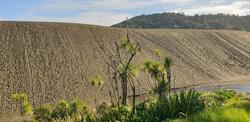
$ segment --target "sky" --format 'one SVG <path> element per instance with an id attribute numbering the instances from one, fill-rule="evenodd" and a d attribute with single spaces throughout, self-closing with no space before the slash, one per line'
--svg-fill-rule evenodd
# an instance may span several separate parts
<path id="1" fill-rule="evenodd" d="M 202 14 L 208 14 L 225 13 L 238 15 L 242 16 L 246 15 L 250 15 L 250 0 L 0 0 L 0 20 L 5 21 L 41 21 L 64 22 L 77 23 L 92 24 L 99 25 L 108 26 L 124 21 L 126 17 L 131 18 L 135 16 L 143 14 L 147 14 L 167 12 L 182 12 L 187 15 Z"/>

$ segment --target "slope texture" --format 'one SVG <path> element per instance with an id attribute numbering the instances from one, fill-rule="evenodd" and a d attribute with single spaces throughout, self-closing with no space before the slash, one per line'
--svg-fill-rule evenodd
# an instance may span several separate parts
<path id="1" fill-rule="evenodd" d="M 101 74 L 106 80 L 107 68 L 105 61 L 110 60 L 105 55 L 101 48 L 102 46 L 106 51 L 115 52 L 114 42 L 117 41 L 126 34 L 126 30 L 114 28 L 75 24 L 51 23 L 12 22 L 1 22 L 0 25 L 0 113 L 3 116 L 17 111 L 17 104 L 11 100 L 11 94 L 18 92 L 24 92 L 29 95 L 32 103 L 36 106 L 42 103 L 47 103 L 54 102 L 60 99 L 66 99 L 79 98 L 85 100 L 89 105 L 93 105 L 94 96 L 97 92 L 99 99 L 108 100 L 108 88 L 110 88 L 110 82 L 106 81 L 103 92 L 91 87 L 90 80 L 97 74 Z M 237 31 L 213 31 L 191 30 L 139 30 L 136 29 L 129 32 L 132 39 L 140 42 L 142 46 L 142 50 L 136 58 L 135 63 L 140 64 L 146 59 L 154 58 L 153 51 L 156 48 L 160 48 L 173 58 L 175 64 L 173 72 L 175 77 L 176 85 L 182 85 L 193 84 L 194 82 L 203 83 L 209 83 L 221 81 L 226 81 L 239 78 L 241 76 L 247 77 L 250 71 L 250 33 Z M 139 86 L 145 93 L 151 86 L 144 79 Z"/>

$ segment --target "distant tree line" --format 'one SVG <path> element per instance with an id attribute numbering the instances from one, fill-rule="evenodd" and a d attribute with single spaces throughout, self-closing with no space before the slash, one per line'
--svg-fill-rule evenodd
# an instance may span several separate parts
<path id="1" fill-rule="evenodd" d="M 217 14 L 199 15 L 197 14 L 193 16 L 189 16 L 185 15 L 182 13 L 154 13 L 156 14 L 143 15 L 137 16 L 130 19 L 114 25 L 111 26 L 114 27 L 127 27 L 127 25 L 131 28 L 162 28 L 183 29 L 215 29 L 234 30 L 239 30 L 250 31 L 250 15 L 246 16 L 242 16 L 225 14 Z"/>

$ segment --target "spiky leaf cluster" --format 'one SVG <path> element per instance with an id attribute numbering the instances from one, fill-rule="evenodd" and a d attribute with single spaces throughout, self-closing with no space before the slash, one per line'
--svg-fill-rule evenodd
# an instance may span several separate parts
<path id="1" fill-rule="evenodd" d="M 143 69 L 144 71 L 149 73 L 155 80 L 160 81 L 160 80 L 162 77 L 165 71 L 164 67 L 158 62 L 154 61 L 146 61 L 143 65 Z"/>
<path id="2" fill-rule="evenodd" d="M 119 41 L 121 41 L 121 47 L 127 50 L 132 54 L 133 54 L 138 51 L 140 51 L 140 48 L 136 47 L 136 45 L 132 43 L 126 38 L 123 38 Z"/>
<path id="3" fill-rule="evenodd" d="M 130 78 L 137 76 L 137 69 L 135 65 L 131 64 L 128 65 L 127 73 Z M 124 66 L 122 65 L 119 66 L 120 77 L 122 77 L 122 75 L 124 75 L 126 71 Z"/>
<path id="4" fill-rule="evenodd" d="M 101 86 L 105 83 L 104 82 L 101 76 L 99 75 L 97 75 L 91 82 L 92 86 L 100 87 Z"/>

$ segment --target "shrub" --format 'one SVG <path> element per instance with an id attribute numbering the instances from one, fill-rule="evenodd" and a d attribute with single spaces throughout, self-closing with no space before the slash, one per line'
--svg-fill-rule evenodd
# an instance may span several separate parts
<path id="1" fill-rule="evenodd" d="M 32 117 L 33 115 L 33 110 L 32 106 L 29 101 L 28 96 L 27 94 L 21 93 L 16 93 L 18 94 L 13 94 L 12 97 L 14 100 L 21 102 L 22 109 L 21 113 L 24 118 L 27 119 L 28 122 Z"/>
<path id="2" fill-rule="evenodd" d="M 62 100 L 58 101 L 58 102 L 54 108 L 51 114 L 52 118 L 64 118 L 68 116 L 69 114 L 69 103 L 68 102 L 64 100 Z"/>
<path id="3" fill-rule="evenodd" d="M 43 122 L 50 121 L 57 121 L 70 120 L 74 120 L 74 122 L 82 121 L 86 121 L 91 122 L 95 120 L 92 113 L 89 112 L 83 102 L 79 100 L 68 101 L 62 100 L 58 101 L 56 105 L 55 106 L 47 105 L 42 105 L 37 108 L 33 109 L 31 105 L 28 100 L 28 95 L 24 94 L 14 94 L 12 97 L 16 100 L 20 101 L 22 106 L 22 110 L 24 110 L 21 112 L 24 117 L 24 121 L 39 121 Z"/>
<path id="4" fill-rule="evenodd" d="M 49 105 L 41 105 L 41 106 L 34 110 L 34 119 L 40 121 L 51 121 L 52 119 L 51 115 L 52 113 L 52 107 Z"/>
<path id="5" fill-rule="evenodd" d="M 51 115 L 51 118 L 54 119 L 63 119 L 67 118 L 74 119 L 74 121 L 78 121 L 87 120 L 92 121 L 93 118 L 92 113 L 90 113 L 87 109 L 87 108 L 83 102 L 79 100 L 75 100 L 68 102 L 64 100 L 60 100 L 53 108 Z"/>
<path id="6" fill-rule="evenodd" d="M 151 102 L 139 104 L 137 107 L 137 110 L 139 118 L 143 121 L 153 121 L 160 122 L 160 121 L 178 117 L 186 117 L 191 114 L 201 111 L 204 109 L 204 102 L 201 98 L 201 94 L 198 93 L 198 92 L 191 90 L 188 92 L 182 91 L 179 93 L 175 93 L 168 96 L 161 100 L 157 100 L 156 102 Z"/>
<path id="7" fill-rule="evenodd" d="M 207 107 L 215 106 L 219 106 L 224 104 L 225 102 L 231 98 L 232 98 L 236 96 L 236 92 L 232 90 L 218 90 L 216 91 L 215 91 L 210 94 L 203 96 L 204 100 L 205 98 L 205 103 Z"/>
<path id="8" fill-rule="evenodd" d="M 223 102 L 224 102 L 229 99 L 235 96 L 236 94 L 237 93 L 233 90 L 217 90 L 219 91 L 215 91 L 215 95 L 214 96 L 218 101 Z"/>
<path id="9" fill-rule="evenodd" d="M 131 110 L 131 108 L 127 106 L 121 105 L 120 107 L 116 106 L 106 107 L 106 109 L 102 109 L 98 114 L 97 119 L 98 122 L 125 122 L 130 121 L 132 115 Z"/>
<path id="10" fill-rule="evenodd" d="M 186 115 L 187 115 L 198 112 L 204 109 L 204 101 L 201 97 L 201 94 L 198 92 L 192 90 L 188 90 L 190 91 L 186 93 L 187 92 L 182 91 L 178 94 L 180 95 L 176 94 L 175 95 L 175 99 L 177 103 L 176 107 L 179 113 L 180 113 L 180 112 L 185 114 Z"/>

